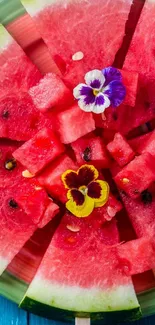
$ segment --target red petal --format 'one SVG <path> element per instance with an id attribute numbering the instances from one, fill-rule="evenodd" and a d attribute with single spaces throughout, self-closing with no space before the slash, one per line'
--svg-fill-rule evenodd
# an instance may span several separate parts
<path id="1" fill-rule="evenodd" d="M 73 188 L 78 188 L 78 176 L 75 172 L 72 172 L 68 173 L 65 177 L 65 182 L 68 187 L 68 188 L 72 189 Z"/>
<path id="2" fill-rule="evenodd" d="M 80 168 L 78 174 L 79 186 L 85 185 L 86 186 L 95 179 L 95 173 L 89 166 L 89 165 L 87 166 L 82 166 L 82 168 Z"/>

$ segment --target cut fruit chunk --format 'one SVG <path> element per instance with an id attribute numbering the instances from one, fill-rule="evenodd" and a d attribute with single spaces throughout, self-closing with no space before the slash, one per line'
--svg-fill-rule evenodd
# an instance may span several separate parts
<path id="1" fill-rule="evenodd" d="M 141 154 L 143 151 L 146 146 L 147 148 L 147 145 L 149 141 L 152 137 L 154 133 L 154 131 L 147 133 L 143 135 L 137 137 L 130 140 L 128 140 L 129 145 L 130 145 L 135 152 L 136 153 Z"/>
<path id="2" fill-rule="evenodd" d="M 29 93 L 32 99 L 34 104 L 37 108 L 39 110 L 42 112 L 46 112 L 50 109 L 57 107 L 61 107 L 65 105 L 65 104 L 69 105 L 70 102 L 73 101 L 73 96 L 70 91 L 63 82 L 59 76 L 53 73 L 48 73 L 44 78 L 40 80 L 40 82 L 29 90 Z"/>
<path id="3" fill-rule="evenodd" d="M 130 106 L 134 107 L 135 105 L 137 93 L 138 81 L 138 73 L 129 71 L 121 70 L 119 71 L 121 72 L 123 79 L 123 84 L 125 85 L 126 89 L 126 96 L 124 102 L 124 104 Z"/>
<path id="4" fill-rule="evenodd" d="M 71 87 L 76 86 L 78 83 L 83 81 L 84 74 L 90 70 L 97 69 L 101 69 L 113 63 L 116 53 L 121 45 L 124 36 L 126 23 L 132 2 L 131 0 L 124 1 L 120 0 L 116 3 L 112 0 L 105 3 L 101 0 L 91 0 L 87 1 L 81 0 L 80 3 L 77 1 L 59 0 L 49 0 L 46 2 L 21 0 L 22 3 L 28 12 L 34 19 L 41 34 L 51 53 L 54 60 L 63 74 L 65 79 Z M 117 37 L 116 38 L 113 32 L 115 30 Z M 92 20 L 93 22 L 93 32 L 92 29 Z M 112 25 L 112 29 L 108 28 Z M 96 35 L 98 36 L 96 40 Z"/>
<path id="5" fill-rule="evenodd" d="M 83 111 L 79 108 L 78 104 L 75 104 L 66 110 L 57 114 L 57 132 L 58 132 L 60 136 L 61 142 L 66 144 L 71 143 L 75 141 L 88 133 L 92 132 L 95 128 L 95 123 L 93 117 L 91 113 L 87 113 Z"/>
<path id="6" fill-rule="evenodd" d="M 152 132 L 145 135 L 141 137 L 140 137 L 139 141 L 137 138 L 138 144 L 139 144 L 137 149 L 138 151 L 138 152 L 142 153 L 146 152 L 150 153 L 154 158 L 155 156 L 155 131 L 152 131 Z M 135 144 L 134 140 L 131 140 L 133 144 L 134 146 Z"/>
<path id="7" fill-rule="evenodd" d="M 63 156 L 59 158 L 54 162 L 47 167 L 38 177 L 38 179 L 41 185 L 45 187 L 48 193 L 53 197 L 63 202 L 66 202 L 66 196 L 67 190 L 65 189 L 61 179 L 62 174 L 67 170 L 69 169 L 73 170 L 77 170 L 78 166 L 74 163 L 72 159 L 71 159 L 66 155 L 61 155 Z"/>
<path id="8" fill-rule="evenodd" d="M 111 155 L 116 161 L 119 165 L 119 166 L 123 166 L 127 164 L 134 158 L 135 154 L 131 147 L 130 146 L 127 141 L 120 133 L 116 133 L 112 142 L 110 142 L 107 146 L 107 148 Z"/>
<path id="9" fill-rule="evenodd" d="M 54 133 L 50 130 L 46 128 L 45 128 L 40 131 L 31 139 L 27 142 L 25 143 L 18 149 L 13 153 L 14 158 L 18 161 L 24 166 L 34 175 L 44 168 L 44 167 L 58 156 L 64 151 L 64 147 Z"/>
<path id="10" fill-rule="evenodd" d="M 144 237 L 139 239 L 138 239 L 127 242 L 125 244 L 118 246 L 117 251 L 118 249 L 118 254 L 120 259 L 120 263 L 122 263 L 122 266 L 126 275 L 130 275 L 139 274 L 151 269 L 155 268 L 155 249 L 153 240 L 152 240 L 148 237 Z"/>
<path id="11" fill-rule="evenodd" d="M 100 137 L 97 137 L 92 134 L 92 135 L 81 138 L 71 144 L 72 147 L 76 156 L 76 159 L 79 165 L 81 165 L 86 163 L 90 163 L 94 165 L 95 167 L 100 168 L 108 168 L 110 164 L 110 161 L 106 147 L 103 141 Z"/>
<path id="12" fill-rule="evenodd" d="M 143 154 L 137 157 L 122 169 L 114 178 L 115 181 L 119 188 L 126 192 L 127 193 L 133 198 L 135 198 L 140 195 L 140 193 L 148 188 L 151 183 L 155 180 L 155 174 L 154 159 L 152 155 L 148 153 L 143 153 Z"/>
<path id="13" fill-rule="evenodd" d="M 42 228 L 48 223 L 58 214 L 59 210 L 59 206 L 56 204 L 50 199 L 49 205 L 48 205 L 46 209 L 43 217 L 41 221 L 38 225 L 38 228 Z"/>
<path id="14" fill-rule="evenodd" d="M 118 317 L 126 314 L 126 319 L 132 319 L 137 317 L 139 313 L 138 310 L 139 306 L 130 277 L 125 275 L 118 264 L 117 252 L 117 248 L 109 246 L 109 239 L 113 236 L 113 242 L 117 247 L 118 241 L 118 235 L 115 221 L 109 222 L 109 232 L 106 228 L 106 237 L 104 234 L 104 227 L 98 226 L 97 230 L 89 226 L 90 221 L 89 217 L 81 219 L 75 217 L 70 214 L 65 214 L 56 232 L 37 272 L 24 298 L 21 303 L 21 307 L 32 311 L 50 318 L 62 320 L 69 320 L 78 315 L 87 317 L 104 319 L 105 315 L 109 320 L 111 315 L 110 311 Z M 79 230 L 72 231 L 73 225 Z M 110 276 L 112 271 L 115 277 Z M 111 267 L 109 269 L 109 262 Z"/>

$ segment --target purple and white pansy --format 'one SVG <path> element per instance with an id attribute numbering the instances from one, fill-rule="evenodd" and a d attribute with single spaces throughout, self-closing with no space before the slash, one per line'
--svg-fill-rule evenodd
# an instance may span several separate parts
<path id="1" fill-rule="evenodd" d="M 78 85 L 74 88 L 73 93 L 74 97 L 78 100 L 78 104 L 80 108 L 86 112 L 92 112 L 97 114 L 104 113 L 105 109 L 111 106 L 115 108 L 119 106 L 123 101 L 126 95 L 126 89 L 124 85 L 123 85 L 121 72 L 117 69 L 112 67 L 107 67 L 101 71 L 96 69 L 86 73 L 85 78 L 85 82 Z"/>

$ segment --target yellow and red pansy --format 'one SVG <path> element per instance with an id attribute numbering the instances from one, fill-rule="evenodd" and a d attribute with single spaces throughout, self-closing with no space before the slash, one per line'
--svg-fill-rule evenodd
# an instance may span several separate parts
<path id="1" fill-rule="evenodd" d="M 66 208 L 75 216 L 80 218 L 89 216 L 95 208 L 104 206 L 108 200 L 109 194 L 109 187 L 108 183 L 102 180 L 98 179 L 99 175 L 98 170 L 92 165 L 86 165 L 81 166 L 77 171 L 69 170 L 65 171 L 62 175 L 62 180 L 65 188 L 68 189 L 67 196 L 68 201 L 66 203 Z"/>

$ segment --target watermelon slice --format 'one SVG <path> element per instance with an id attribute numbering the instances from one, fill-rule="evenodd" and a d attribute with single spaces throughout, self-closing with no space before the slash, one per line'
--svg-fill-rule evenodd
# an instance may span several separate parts
<path id="1" fill-rule="evenodd" d="M 82 0 L 80 4 L 76 1 L 60 0 L 59 2 L 56 0 L 49 0 L 48 2 L 21 0 L 22 3 L 28 12 L 34 19 L 40 32 L 50 51 L 54 60 L 63 74 L 65 79 L 71 87 L 75 86 L 80 82 L 82 82 L 84 74 L 90 70 L 95 69 L 100 69 L 113 63 L 116 54 L 122 42 L 125 31 L 125 23 L 126 23 L 132 2 L 131 0 L 120 0 L 116 3 L 112 0 L 105 3 L 101 0 L 86 1 Z M 117 39 L 113 32 L 114 30 L 117 35 Z M 93 31 L 92 28 L 92 20 L 93 22 Z M 110 25 L 112 28 L 108 29 Z"/>
<path id="2" fill-rule="evenodd" d="M 111 155 L 116 161 L 120 166 L 123 166 L 130 162 L 134 157 L 135 155 L 134 151 L 132 149 L 126 140 L 120 133 L 116 133 L 112 142 L 110 142 L 107 146 L 107 148 Z"/>
<path id="3" fill-rule="evenodd" d="M 147 133 L 143 135 L 137 137 L 130 140 L 128 140 L 129 145 L 131 146 L 134 151 L 138 154 L 140 154 L 144 151 L 143 150 L 147 145 L 152 136 L 153 136 L 154 132 L 154 131 Z"/>
<path id="4" fill-rule="evenodd" d="M 92 132 L 95 128 L 95 123 L 92 115 L 90 112 L 89 114 L 83 111 L 79 108 L 78 104 L 74 104 L 74 105 L 70 107 L 66 110 L 59 113 L 58 112 L 57 119 L 56 130 L 60 136 L 61 142 L 67 144 L 75 141 L 88 133 Z"/>
<path id="5" fill-rule="evenodd" d="M 53 73 L 49 73 L 42 79 L 41 79 L 37 86 L 30 88 L 29 93 L 34 103 L 38 110 L 42 111 L 40 112 L 45 112 L 49 110 L 49 109 L 61 107 L 65 105 L 69 105 L 69 103 L 73 101 L 73 96 L 70 91 L 63 82 L 59 76 Z"/>
<path id="6" fill-rule="evenodd" d="M 154 159 L 152 155 L 146 152 L 139 156 L 134 159 L 119 172 L 118 172 L 114 178 L 115 181 L 119 188 L 129 194 L 132 198 L 137 198 L 135 197 L 139 196 L 142 191 L 146 190 L 155 179 L 154 168 Z"/>
<path id="7" fill-rule="evenodd" d="M 75 316 L 86 317 L 91 316 L 91 319 L 104 319 L 109 320 L 114 317 L 120 320 L 131 319 L 137 318 L 139 311 L 139 307 L 130 276 L 125 276 L 118 263 L 117 252 L 117 248 L 110 245 L 110 238 L 113 238 L 111 244 L 116 246 L 119 240 L 115 220 L 105 224 L 105 228 L 100 226 L 96 230 L 88 226 L 90 222 L 89 217 L 80 219 L 66 212 L 56 232 L 36 274 L 24 298 L 21 303 L 21 307 L 53 319 L 68 320 Z M 111 271 L 116 275 L 111 278 Z"/>
<path id="8" fill-rule="evenodd" d="M 23 144 L 20 148 L 15 151 L 13 155 L 15 159 L 25 166 L 30 172 L 34 175 L 44 168 L 44 167 L 58 156 L 64 151 L 64 147 L 54 133 L 49 129 L 45 128 L 40 131 L 31 139 L 27 142 Z"/>
<path id="9" fill-rule="evenodd" d="M 98 168 L 108 168 L 110 163 L 110 160 L 104 143 L 102 139 L 91 134 L 91 135 L 81 138 L 71 144 L 72 147 L 74 151 L 78 164 L 81 165 L 86 163 L 90 163 Z"/>

